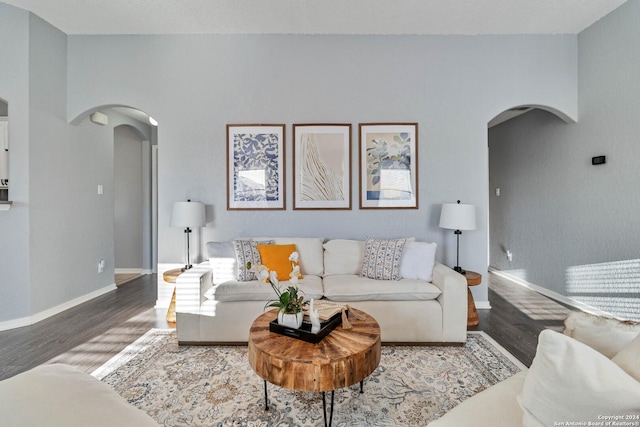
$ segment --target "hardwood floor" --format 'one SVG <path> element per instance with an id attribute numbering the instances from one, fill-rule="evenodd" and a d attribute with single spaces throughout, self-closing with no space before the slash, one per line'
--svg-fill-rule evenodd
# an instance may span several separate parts
<path id="1" fill-rule="evenodd" d="M 57 362 L 66 363 L 76 366 L 89 373 L 103 364 L 151 328 L 170 328 L 165 319 L 166 310 L 155 310 L 157 280 L 155 275 L 146 275 L 119 286 L 116 290 L 33 325 L 0 332 L 0 379 L 4 379 L 44 363 Z"/>
<path id="2" fill-rule="evenodd" d="M 560 331 L 564 325 L 564 320 L 573 309 L 565 306 L 532 290 L 490 273 L 489 298 L 492 310 L 478 310 L 480 321 L 478 326 L 468 328 L 468 330 L 480 330 L 484 331 L 511 353 L 526 366 L 530 366 L 536 351 L 538 334 L 543 330 L 548 328 Z"/>
<path id="3" fill-rule="evenodd" d="M 89 373 L 102 365 L 151 328 L 167 328 L 172 327 L 165 321 L 166 309 L 155 310 L 157 280 L 155 274 L 142 276 L 120 286 L 114 291 L 38 323 L 30 326 L 0 332 L 0 379 L 5 379 L 44 363 L 58 362 L 71 364 Z M 531 364 L 537 344 L 537 337 L 541 330 L 548 327 L 560 329 L 569 309 L 533 291 L 507 281 L 490 273 L 489 296 L 492 310 L 479 310 L 480 324 L 468 329 L 485 331 L 527 366 Z"/>

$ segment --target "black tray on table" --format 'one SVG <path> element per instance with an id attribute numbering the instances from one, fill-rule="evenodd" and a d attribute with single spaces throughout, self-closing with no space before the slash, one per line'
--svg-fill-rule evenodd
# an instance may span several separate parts
<path id="1" fill-rule="evenodd" d="M 321 322 L 321 326 L 318 333 L 312 333 L 311 330 L 312 324 L 307 321 L 303 321 L 301 327 L 297 329 L 285 326 L 279 324 L 277 318 L 273 320 L 269 323 L 269 331 L 311 343 L 318 343 L 327 335 L 338 326 L 342 324 L 342 313 L 338 312 L 329 319 Z"/>

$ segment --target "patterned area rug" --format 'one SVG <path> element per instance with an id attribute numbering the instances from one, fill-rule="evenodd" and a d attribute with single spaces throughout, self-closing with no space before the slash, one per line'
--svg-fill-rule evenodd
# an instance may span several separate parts
<path id="1" fill-rule="evenodd" d="M 152 330 L 92 374 L 110 385 L 132 404 L 146 412 L 163 426 L 324 426 L 321 393 L 296 392 L 268 385 L 269 411 L 264 410 L 264 383 L 249 366 L 246 346 L 178 346 L 174 330 Z M 416 346 L 383 346 L 380 365 L 364 383 L 364 394 L 360 393 L 358 385 L 336 391 L 333 426 L 425 426 L 467 398 L 525 368 L 520 363 L 484 333 L 469 333 L 467 343 L 460 347 Z M 327 393 L 327 406 L 331 397 Z"/>

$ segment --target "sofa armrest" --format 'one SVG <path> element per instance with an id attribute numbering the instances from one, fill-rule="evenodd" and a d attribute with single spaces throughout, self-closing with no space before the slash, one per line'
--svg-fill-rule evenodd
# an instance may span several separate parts
<path id="1" fill-rule="evenodd" d="M 205 264 L 200 264 L 186 271 L 179 276 L 176 281 L 176 312 L 199 314 L 201 305 L 206 299 L 205 292 L 213 286 L 213 273 L 211 268 Z"/>
<path id="2" fill-rule="evenodd" d="M 440 289 L 442 293 L 437 299 L 442 306 L 443 324 L 443 334 L 442 338 L 443 342 L 466 342 L 467 318 L 467 283 L 465 277 L 452 269 L 440 263 L 436 262 L 434 266 L 432 283 Z"/>

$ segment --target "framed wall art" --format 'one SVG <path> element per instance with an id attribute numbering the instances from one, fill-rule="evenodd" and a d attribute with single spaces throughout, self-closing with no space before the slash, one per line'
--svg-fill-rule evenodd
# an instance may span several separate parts
<path id="1" fill-rule="evenodd" d="M 351 124 L 293 124 L 293 140 L 294 178 L 293 182 L 294 196 L 294 209 L 351 209 Z"/>
<path id="2" fill-rule="evenodd" d="M 262 209 L 285 210 L 285 124 L 228 124 L 227 129 L 227 210 L 245 210 Z"/>
<path id="3" fill-rule="evenodd" d="M 401 208 L 418 209 L 418 166 L 417 149 L 418 127 L 417 123 L 373 123 L 359 125 L 360 153 L 360 209 L 396 209 Z"/>

